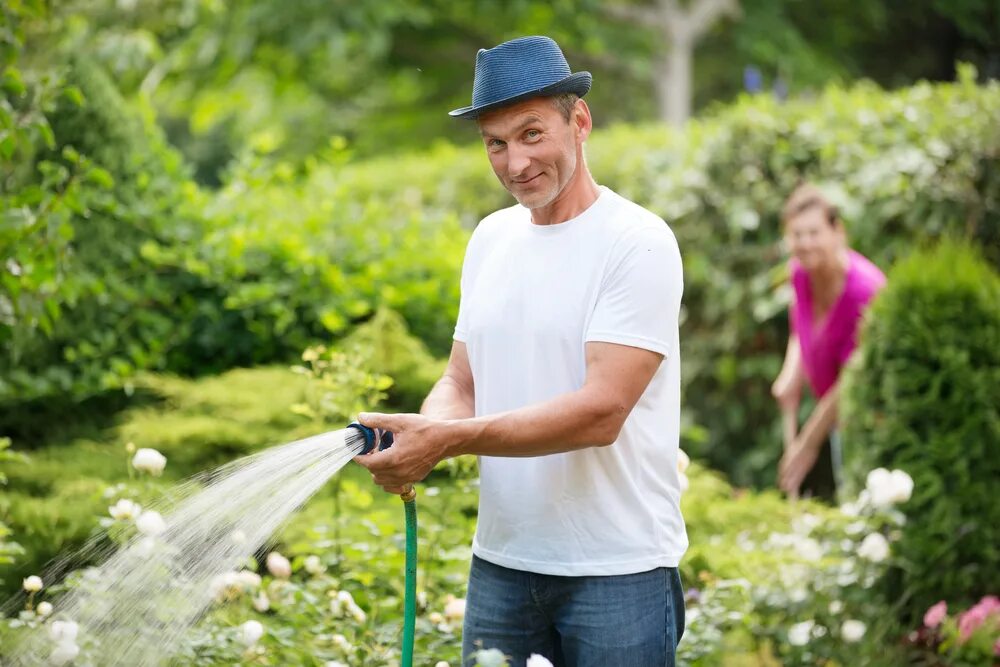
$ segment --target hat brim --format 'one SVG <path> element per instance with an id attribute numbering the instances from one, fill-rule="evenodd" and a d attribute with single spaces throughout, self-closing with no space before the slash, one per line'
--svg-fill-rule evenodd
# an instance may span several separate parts
<path id="1" fill-rule="evenodd" d="M 573 74 L 559 81 L 539 89 L 529 91 L 513 96 L 478 106 L 469 106 L 450 111 L 449 115 L 456 118 L 474 119 L 487 112 L 522 101 L 526 99 L 558 95 L 564 93 L 575 93 L 581 98 L 590 90 L 592 83 L 592 77 L 589 71 L 580 71 Z"/>

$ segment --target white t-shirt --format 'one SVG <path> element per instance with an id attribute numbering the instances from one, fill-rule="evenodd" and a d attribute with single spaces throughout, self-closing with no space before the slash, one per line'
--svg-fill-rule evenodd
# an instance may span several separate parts
<path id="1" fill-rule="evenodd" d="M 625 424 L 615 444 L 532 458 L 479 457 L 481 483 L 478 524 L 472 550 L 480 558 L 505 567 L 546 574 L 579 576 L 628 574 L 678 564 L 688 544 L 679 505 L 680 492 L 677 468 L 680 408 L 678 317 L 683 284 L 681 259 L 675 237 L 662 219 L 602 186 L 598 200 L 575 219 L 547 227 L 533 224 L 528 210 L 518 205 L 489 215 L 476 229 L 467 248 L 461 283 L 462 298 L 454 339 L 466 343 L 474 382 L 476 416 L 487 415 L 529 406 L 581 388 L 586 375 L 585 342 L 609 342 L 652 350 L 665 357 Z"/>

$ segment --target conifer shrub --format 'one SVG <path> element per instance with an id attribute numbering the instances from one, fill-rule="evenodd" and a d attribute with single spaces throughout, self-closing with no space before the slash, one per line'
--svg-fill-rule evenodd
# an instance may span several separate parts
<path id="1" fill-rule="evenodd" d="M 901 539 L 894 547 L 900 565 L 885 581 L 891 599 L 901 601 L 910 614 L 919 614 L 938 600 L 973 602 L 984 594 L 1000 591 L 1000 508 L 996 493 L 1000 466 L 1000 277 L 975 249 L 947 241 L 934 249 L 916 252 L 896 265 L 889 274 L 887 286 L 868 311 L 861 344 L 844 377 L 842 419 L 848 476 L 855 486 L 863 486 L 864 473 L 878 466 L 903 469 L 915 480 L 912 498 L 902 508 L 908 520 Z"/>

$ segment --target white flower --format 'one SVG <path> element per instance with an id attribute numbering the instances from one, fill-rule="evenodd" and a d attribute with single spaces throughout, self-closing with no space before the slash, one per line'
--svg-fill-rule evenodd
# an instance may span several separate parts
<path id="1" fill-rule="evenodd" d="M 345 652 L 350 652 L 353 648 L 344 635 L 340 634 L 334 634 L 331 638 L 331 643 L 337 648 Z"/>
<path id="2" fill-rule="evenodd" d="M 479 667 L 506 667 L 507 663 L 506 656 L 499 649 L 494 648 L 486 650 L 478 650 L 473 655 Z"/>
<path id="3" fill-rule="evenodd" d="M 538 654 L 531 654 L 526 663 L 526 667 L 554 667 L 552 663 L 546 658 Z"/>
<path id="4" fill-rule="evenodd" d="M 869 473 L 866 480 L 866 490 L 869 495 L 871 504 L 877 508 L 887 508 L 895 504 L 905 502 L 911 498 L 913 487 L 913 480 L 908 474 L 901 470 L 888 471 L 884 468 L 876 468 Z"/>
<path id="5" fill-rule="evenodd" d="M 788 640 L 791 645 L 796 646 L 803 646 L 807 644 L 811 637 L 814 626 L 814 622 L 810 620 L 797 623 L 790 627 L 788 633 Z"/>
<path id="6" fill-rule="evenodd" d="M 842 624 L 841 631 L 841 636 L 846 642 L 853 643 L 860 641 L 867 629 L 865 624 L 859 620 L 849 619 Z"/>
<path id="7" fill-rule="evenodd" d="M 437 612 L 433 612 L 429 614 L 428 618 L 433 624 L 438 625 L 444 623 L 445 620 L 443 614 Z"/>
<path id="8" fill-rule="evenodd" d="M 349 667 L 348 665 L 340 661 L 334 660 L 332 661 L 327 661 L 324 665 L 324 667 Z"/>
<path id="9" fill-rule="evenodd" d="M 166 531 L 167 527 L 160 513 L 153 511 L 144 511 L 136 520 L 136 526 L 141 533 L 149 537 L 155 537 Z"/>
<path id="10" fill-rule="evenodd" d="M 352 595 L 347 591 L 338 591 L 331 601 L 331 612 L 336 617 L 340 617 L 345 613 L 351 616 L 358 623 L 364 623 L 367 618 L 366 614 L 355 602 Z"/>
<path id="11" fill-rule="evenodd" d="M 53 610 L 53 605 L 45 600 L 37 605 L 36 610 L 36 614 L 41 617 L 45 617 L 51 614 Z"/>
<path id="12" fill-rule="evenodd" d="M 251 591 L 261 586 L 261 579 L 259 575 L 246 569 L 238 572 L 226 572 L 215 576 L 210 583 L 210 590 L 214 598 L 219 602 L 237 599 L 242 593 Z"/>
<path id="13" fill-rule="evenodd" d="M 57 643 L 49 657 L 49 664 L 56 666 L 61 666 L 71 662 L 77 657 L 80 651 L 79 647 L 71 641 Z"/>
<path id="14" fill-rule="evenodd" d="M 275 577 L 283 579 L 288 579 L 291 575 L 291 568 L 289 560 L 278 552 L 270 552 L 266 559 L 266 566 L 269 572 Z"/>
<path id="15" fill-rule="evenodd" d="M 435 667 L 450 667 L 450 664 L 446 661 L 437 661 L 439 662 L 435 663 Z"/>
<path id="16" fill-rule="evenodd" d="M 133 501 L 126 499 L 119 499 L 115 505 L 109 507 L 107 512 L 116 520 L 132 520 L 141 514 L 141 506 Z"/>
<path id="17" fill-rule="evenodd" d="M 242 570 L 236 573 L 235 578 L 236 582 L 245 590 L 251 590 L 260 586 L 262 582 L 260 575 L 254 572 L 247 570 Z"/>
<path id="18" fill-rule="evenodd" d="M 889 544 L 885 537 L 877 533 L 871 533 L 865 537 L 858 549 L 858 555 L 867 560 L 877 563 L 884 561 L 889 556 L 890 550 Z"/>
<path id="19" fill-rule="evenodd" d="M 808 535 L 817 527 L 821 524 L 822 520 L 813 514 L 807 512 L 793 518 L 792 522 L 793 532 L 803 535 Z"/>
<path id="20" fill-rule="evenodd" d="M 252 600 L 252 605 L 257 612 L 262 613 L 267 612 L 270 608 L 270 601 L 267 595 L 264 591 L 260 591 Z"/>
<path id="21" fill-rule="evenodd" d="M 682 474 L 686 472 L 690 464 L 690 458 L 683 450 L 679 449 L 678 452 L 677 467 L 677 471 Z"/>
<path id="22" fill-rule="evenodd" d="M 850 517 L 856 517 L 860 515 L 860 503 L 856 502 L 847 502 L 840 505 L 840 510 L 843 515 Z"/>
<path id="23" fill-rule="evenodd" d="M 449 620 L 459 620 L 464 618 L 466 606 L 466 602 L 465 599 L 448 596 L 446 605 L 444 611 L 444 616 Z"/>
<path id="24" fill-rule="evenodd" d="M 142 448 L 137 450 L 132 460 L 132 466 L 137 470 L 141 472 L 147 472 L 155 476 L 160 476 L 165 468 L 167 459 L 161 453 L 154 449 L 146 448 Z"/>
<path id="25" fill-rule="evenodd" d="M 366 622 L 367 618 L 366 614 L 359 606 L 355 605 L 348 609 L 352 617 L 357 623 L 361 624 Z"/>
<path id="26" fill-rule="evenodd" d="M 35 575 L 31 575 L 23 580 L 23 589 L 29 593 L 34 593 L 43 589 L 43 582 L 41 578 Z"/>
<path id="27" fill-rule="evenodd" d="M 49 635 L 52 640 L 57 643 L 74 643 L 77 637 L 79 628 L 78 624 L 72 621 L 67 621 L 57 620 L 50 624 L 49 629 Z"/>
<path id="28" fill-rule="evenodd" d="M 252 646 L 258 642 L 264 633 L 264 628 L 262 624 L 255 620 L 251 620 L 239 625 L 237 637 L 240 642 L 247 646 Z"/>
<path id="29" fill-rule="evenodd" d="M 843 602 L 839 600 L 835 600 L 830 602 L 829 609 L 829 614 L 835 615 L 839 614 L 843 610 L 844 606 Z"/>
<path id="30" fill-rule="evenodd" d="M 894 501 L 897 504 L 906 502 L 911 498 L 914 485 L 912 477 L 903 470 L 896 469 L 891 472 L 892 480 L 892 485 L 895 492 Z"/>
<path id="31" fill-rule="evenodd" d="M 324 572 L 325 568 L 319 556 L 311 555 L 304 560 L 303 567 L 309 574 L 318 575 Z"/>
<path id="32" fill-rule="evenodd" d="M 808 561 L 817 561 L 821 559 L 823 555 L 823 550 L 819 543 L 814 538 L 799 538 L 795 544 L 795 550 L 799 557 Z"/>

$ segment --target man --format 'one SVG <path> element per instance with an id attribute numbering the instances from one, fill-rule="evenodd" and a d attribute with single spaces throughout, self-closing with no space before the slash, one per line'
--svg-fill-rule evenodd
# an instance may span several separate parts
<path id="1" fill-rule="evenodd" d="M 660 218 L 593 181 L 582 150 L 592 128 L 591 113 L 582 98 L 592 85 L 589 72 L 572 73 L 557 43 L 545 37 L 525 37 L 478 52 L 472 105 L 450 114 L 476 120 L 494 173 L 519 204 L 484 218 L 469 241 L 462 273 L 460 307 L 449 364 L 417 415 L 360 414 L 362 424 L 395 432 L 393 448 L 358 458 L 385 490 L 400 494 L 445 458 L 470 453 L 479 456 L 481 484 L 479 515 L 467 599 L 463 644 L 464 660 L 477 648 L 499 648 L 518 666 L 536 652 L 557 665 L 639 667 L 671 665 L 684 625 L 683 594 L 676 567 L 687 546 L 678 482 L 679 386 L 678 314 L 682 291 L 681 259 L 673 233 Z"/>

